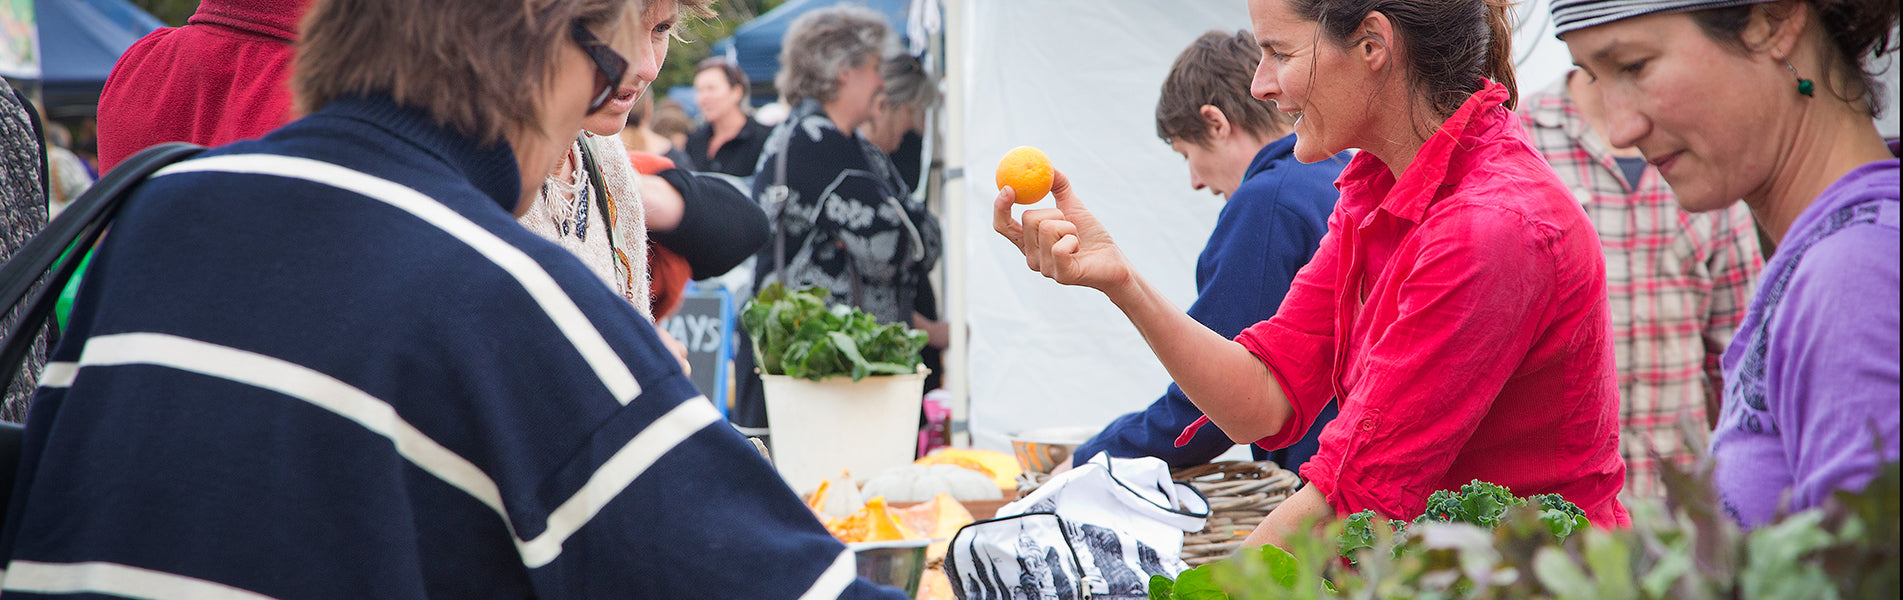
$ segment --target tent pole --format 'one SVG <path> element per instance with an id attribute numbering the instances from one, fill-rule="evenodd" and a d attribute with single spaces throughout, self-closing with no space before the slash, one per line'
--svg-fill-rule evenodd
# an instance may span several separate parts
<path id="1" fill-rule="evenodd" d="M 943 45 L 941 55 L 946 59 L 945 77 L 946 87 L 943 136 L 944 149 L 944 175 L 945 255 L 947 286 L 945 295 L 951 342 L 942 360 L 946 371 L 943 377 L 943 384 L 952 397 L 952 444 L 957 447 L 970 447 L 969 413 L 968 328 L 966 282 L 966 219 L 964 146 L 965 64 L 966 0 L 945 0 L 945 31 L 935 43 Z"/>

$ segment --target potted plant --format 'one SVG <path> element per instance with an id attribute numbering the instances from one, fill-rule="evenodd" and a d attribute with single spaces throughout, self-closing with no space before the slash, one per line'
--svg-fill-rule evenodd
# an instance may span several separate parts
<path id="1" fill-rule="evenodd" d="M 918 355 L 928 340 L 924 333 L 900 324 L 881 324 L 869 314 L 850 306 L 828 306 L 829 291 L 820 287 L 791 292 L 776 282 L 761 290 L 743 309 L 741 319 L 751 338 L 765 393 L 775 467 L 796 491 L 806 491 L 847 469 L 861 479 L 912 461 L 916 443 L 925 372 Z"/>

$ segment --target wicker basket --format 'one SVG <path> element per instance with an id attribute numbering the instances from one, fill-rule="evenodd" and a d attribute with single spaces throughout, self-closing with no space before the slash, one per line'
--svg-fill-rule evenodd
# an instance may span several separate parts
<path id="1" fill-rule="evenodd" d="M 1173 479 L 1188 483 L 1209 500 L 1211 513 L 1203 530 L 1185 535 L 1182 557 L 1190 566 L 1197 566 L 1221 559 L 1233 553 L 1266 515 L 1296 490 L 1301 482 L 1295 473 L 1281 468 L 1271 461 L 1225 461 L 1171 470 Z M 1028 473 L 1020 478 L 1019 497 L 1027 495 L 1049 479 L 1049 475 Z"/>

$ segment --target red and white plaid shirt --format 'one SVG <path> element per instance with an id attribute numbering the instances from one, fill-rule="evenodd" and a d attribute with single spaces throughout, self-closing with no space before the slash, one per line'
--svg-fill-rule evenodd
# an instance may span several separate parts
<path id="1" fill-rule="evenodd" d="M 1579 200 L 1599 234 L 1604 251 L 1621 402 L 1621 453 L 1627 464 L 1627 493 L 1637 496 L 1663 496 L 1656 456 L 1688 467 L 1709 442 L 1708 400 L 1713 404 L 1722 387 L 1719 360 L 1742 319 L 1762 262 L 1751 215 L 1741 203 L 1723 211 L 1695 214 L 1684 212 L 1658 171 L 1648 164 L 1637 182 L 1627 182 L 1603 138 L 1594 133 L 1568 93 L 1565 79 L 1522 102 L 1520 113 L 1529 138 Z"/>

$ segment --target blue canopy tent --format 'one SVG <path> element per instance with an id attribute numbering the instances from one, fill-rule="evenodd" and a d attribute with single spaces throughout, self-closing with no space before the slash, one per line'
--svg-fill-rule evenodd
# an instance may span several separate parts
<path id="1" fill-rule="evenodd" d="M 907 16 L 912 0 L 791 0 L 737 28 L 731 37 L 716 42 L 712 50 L 715 56 L 727 56 L 736 60 L 751 81 L 757 97 L 759 91 L 771 89 L 771 84 L 780 67 L 779 56 L 782 41 L 787 30 L 798 17 L 810 11 L 842 4 L 863 6 L 886 15 L 895 33 L 903 40 L 907 33 Z"/>
<path id="2" fill-rule="evenodd" d="M 43 102 L 49 115 L 57 118 L 92 116 L 105 81 L 117 59 L 137 40 L 165 24 L 125 0 L 35 0 L 41 45 Z"/>

